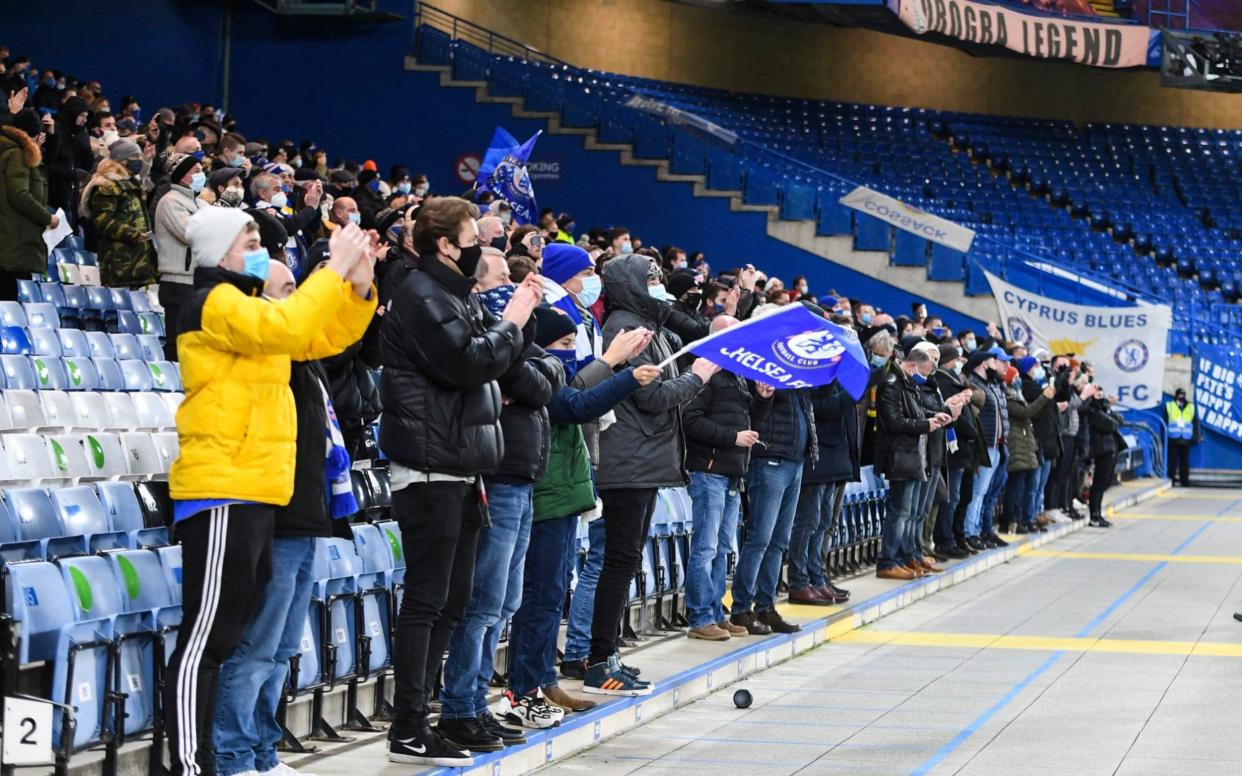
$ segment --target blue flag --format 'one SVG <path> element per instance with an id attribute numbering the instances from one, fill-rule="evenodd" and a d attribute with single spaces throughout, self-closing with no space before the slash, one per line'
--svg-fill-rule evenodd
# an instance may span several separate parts
<path id="1" fill-rule="evenodd" d="M 476 180 L 483 184 L 490 180 L 492 174 L 499 163 L 505 156 L 520 145 L 516 139 L 502 127 L 497 126 L 487 152 L 484 156 L 477 174 Z"/>
<path id="2" fill-rule="evenodd" d="M 748 320 L 691 344 L 684 350 L 718 364 L 722 369 L 745 378 L 769 384 L 778 389 L 796 389 L 823 386 L 836 380 L 855 399 L 861 398 L 870 379 L 870 371 L 862 348 L 854 331 L 817 316 L 801 305 L 795 304 L 761 318 Z"/>
<path id="3" fill-rule="evenodd" d="M 479 172 L 480 191 L 490 191 L 513 206 L 513 218 L 519 224 L 531 224 L 537 222 L 537 207 L 532 185 L 526 164 L 541 130 L 522 144 L 508 148 L 485 179 L 482 172 L 496 148 L 490 148 Z M 493 143 L 502 138 L 501 134 L 509 135 L 498 127 Z"/>

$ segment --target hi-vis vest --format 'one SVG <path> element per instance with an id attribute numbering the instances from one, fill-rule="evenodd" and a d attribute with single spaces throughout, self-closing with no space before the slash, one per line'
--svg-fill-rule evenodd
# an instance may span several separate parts
<path id="1" fill-rule="evenodd" d="M 1193 439 L 1193 422 L 1195 411 L 1193 403 L 1188 402 L 1184 408 L 1178 406 L 1177 401 L 1169 401 L 1166 405 L 1166 411 L 1169 419 L 1168 436 L 1170 440 L 1185 440 L 1189 441 Z"/>

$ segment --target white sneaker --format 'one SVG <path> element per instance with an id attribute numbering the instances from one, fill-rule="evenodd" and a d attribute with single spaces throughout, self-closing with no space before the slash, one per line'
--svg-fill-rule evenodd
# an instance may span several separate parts
<path id="1" fill-rule="evenodd" d="M 496 716 L 508 723 L 531 729 L 545 729 L 559 726 L 564 718 L 566 711 L 561 708 L 548 703 L 544 698 L 540 690 L 533 695 L 517 697 L 510 691 L 505 692 L 495 711 Z"/>
<path id="2" fill-rule="evenodd" d="M 272 769 L 259 773 L 258 776 L 316 776 L 313 774 L 299 771 L 289 766 L 283 762 L 279 762 Z M 252 771 L 239 776 L 247 776 L 256 772 Z"/>
<path id="3" fill-rule="evenodd" d="M 1073 507 L 1079 510 L 1088 510 L 1088 505 L 1082 502 L 1075 497 L 1072 502 Z"/>

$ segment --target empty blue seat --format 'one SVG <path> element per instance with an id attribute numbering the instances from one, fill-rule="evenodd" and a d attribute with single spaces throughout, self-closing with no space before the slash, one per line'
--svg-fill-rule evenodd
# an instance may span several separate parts
<path id="1" fill-rule="evenodd" d="M 20 530 L 15 519 L 4 502 L 0 499 L 0 564 L 11 561 L 41 558 L 42 548 L 37 540 L 26 541 L 22 539 Z"/>
<path id="2" fill-rule="evenodd" d="M 0 301 L 0 326 L 14 326 L 22 328 L 26 328 L 28 324 L 23 304 L 15 301 Z"/>
<path id="3" fill-rule="evenodd" d="M 109 289 L 111 297 L 111 308 L 115 310 L 134 310 L 130 290 L 123 288 L 113 288 Z"/>
<path id="4" fill-rule="evenodd" d="M 33 328 L 59 328 L 61 324 L 61 319 L 56 307 L 47 303 L 29 303 L 24 306 L 25 310 L 26 326 Z"/>
<path id="5" fill-rule="evenodd" d="M 126 482 L 107 481 L 95 483 L 95 488 L 100 501 L 108 517 L 110 527 L 114 531 L 124 532 L 130 536 L 129 546 L 142 547 L 152 547 L 167 543 L 167 529 L 163 527 L 146 528 L 142 509 L 131 484 Z"/>
<path id="6" fill-rule="evenodd" d="M 68 380 L 66 389 L 70 391 L 93 391 L 99 389 L 99 375 L 94 363 L 88 355 L 79 357 L 65 357 L 63 362 Z"/>
<path id="7" fill-rule="evenodd" d="M 352 542 L 340 539 L 317 539 L 313 572 L 316 581 L 313 595 L 318 608 L 324 636 L 328 641 L 335 659 L 324 668 L 330 671 L 329 678 L 336 679 L 350 676 L 354 673 L 355 659 L 354 651 L 355 613 L 353 604 L 357 593 L 357 580 L 360 564 Z"/>
<path id="8" fill-rule="evenodd" d="M 161 337 L 165 335 L 165 330 L 163 320 L 160 314 L 153 312 L 143 312 L 138 313 L 140 328 L 139 333 L 157 336 Z"/>
<path id="9" fill-rule="evenodd" d="M 50 558 L 59 555 L 83 554 L 87 549 L 86 538 L 81 535 L 67 536 L 57 511 L 47 491 L 41 488 L 13 488 L 5 492 L 5 499 L 22 540 L 39 542 L 39 556 Z"/>
<path id="10" fill-rule="evenodd" d="M 0 353 L 11 355 L 28 355 L 34 350 L 26 330 L 19 327 L 1 327 L 0 332 Z"/>
<path id="11" fill-rule="evenodd" d="M 83 333 L 88 346 L 88 355 L 92 358 L 107 358 L 111 359 L 116 357 L 115 349 L 110 335 L 104 332 L 98 331 L 88 331 Z"/>
<path id="12" fill-rule="evenodd" d="M 115 323 L 116 331 L 122 333 L 136 334 L 143 333 L 142 325 L 136 312 L 126 311 L 118 311 L 117 318 Z"/>
<path id="13" fill-rule="evenodd" d="M 141 351 L 141 358 L 149 362 L 158 362 L 166 360 L 163 345 L 159 336 L 152 335 L 138 335 L 137 338 Z"/>
<path id="14" fill-rule="evenodd" d="M 87 357 L 91 355 L 87 339 L 83 331 L 75 329 L 61 329 L 56 332 L 61 344 L 61 356 L 76 356 Z"/>
<path id="15" fill-rule="evenodd" d="M 58 357 L 62 355 L 62 346 L 58 333 L 59 329 L 35 328 L 27 331 L 32 348 L 29 354 L 50 357 Z"/>
<path id="16" fill-rule="evenodd" d="M 129 391 L 153 391 L 152 380 L 152 372 L 144 361 L 133 359 L 119 360 L 118 362 L 123 380 L 123 389 Z"/>
<path id="17" fill-rule="evenodd" d="M 136 336 L 129 333 L 114 333 L 109 336 L 114 349 L 114 356 L 117 360 L 138 359 L 143 359 L 143 351 Z"/>
<path id="18" fill-rule="evenodd" d="M 32 356 L 30 361 L 36 380 L 36 389 L 67 390 L 69 386 L 69 380 L 65 366 L 61 359 L 48 357 Z"/>
<path id="19" fill-rule="evenodd" d="M 178 366 L 174 362 L 164 361 L 151 361 L 147 365 L 151 378 L 151 385 L 153 390 L 164 392 L 181 391 L 181 385 Z"/>
<path id="20" fill-rule="evenodd" d="M 40 287 L 36 281 L 29 279 L 18 279 L 17 286 L 18 301 L 22 303 L 35 302 L 40 302 L 44 301 Z"/>
<path id="21" fill-rule="evenodd" d="M 82 485 L 73 487 L 51 489 L 52 501 L 58 511 L 63 528 L 67 535 L 80 535 L 86 537 L 91 551 L 131 547 L 129 534 L 124 531 L 113 531 L 109 523 L 107 515 L 94 489 L 89 486 Z"/>
<path id="22" fill-rule="evenodd" d="M 3 373 L 5 387 L 11 389 L 22 389 L 33 390 L 39 386 L 31 362 L 27 357 L 14 355 L 0 355 L 0 369 Z"/>
<path id="23" fill-rule="evenodd" d="M 99 376 L 99 390 L 104 391 L 121 391 L 126 390 L 124 376 L 117 361 L 110 358 L 93 358 L 92 361 L 95 366 Z"/>

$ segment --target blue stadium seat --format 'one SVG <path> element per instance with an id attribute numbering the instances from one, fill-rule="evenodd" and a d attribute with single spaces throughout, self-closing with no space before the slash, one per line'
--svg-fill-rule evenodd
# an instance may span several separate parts
<path id="1" fill-rule="evenodd" d="M 38 385 L 31 362 L 28 357 L 13 355 L 0 355 L 0 369 L 3 373 L 5 387 L 11 389 L 35 389 Z"/>
<path id="2" fill-rule="evenodd" d="M 138 333 L 163 337 L 165 334 L 165 330 L 162 315 L 154 312 L 142 312 L 137 314 L 139 318 L 140 330 Z"/>
<path id="3" fill-rule="evenodd" d="M 25 305 L 25 316 L 27 323 L 22 325 L 27 325 L 31 328 L 58 328 L 62 325 L 60 316 L 57 310 L 53 305 L 46 303 L 30 303 Z"/>
<path id="4" fill-rule="evenodd" d="M 130 546 L 139 547 L 156 547 L 167 543 L 167 529 L 163 527 L 147 528 L 144 522 L 144 516 L 136 495 L 131 484 L 123 482 L 109 481 L 95 483 L 94 487 L 106 513 L 112 530 L 126 532 L 130 537 Z"/>
<path id="5" fill-rule="evenodd" d="M 94 363 L 88 355 L 78 357 L 65 357 L 63 361 L 68 379 L 67 390 L 72 391 L 93 391 L 99 389 L 99 374 Z"/>
<path id="6" fill-rule="evenodd" d="M 151 335 L 138 335 L 137 339 L 141 350 L 141 358 L 149 362 L 159 362 L 165 360 L 165 355 L 162 343 L 159 336 Z"/>
<path id="7" fill-rule="evenodd" d="M 22 303 L 33 302 L 40 302 L 44 301 L 40 287 L 36 281 L 28 279 L 18 279 L 17 286 L 18 301 Z"/>
<path id="8" fill-rule="evenodd" d="M 114 333 L 109 335 L 114 351 L 114 355 L 109 357 L 113 357 L 118 360 L 139 359 L 143 359 L 143 351 L 136 336 L 128 333 Z"/>
<path id="9" fill-rule="evenodd" d="M 343 539 L 317 539 L 313 572 L 315 579 L 313 599 L 317 608 L 323 636 L 327 641 L 325 653 L 333 656 L 326 666 L 330 680 L 352 676 L 355 664 L 354 645 L 355 623 L 354 603 L 357 592 L 357 577 L 360 565 L 353 543 Z"/>
<path id="10" fill-rule="evenodd" d="M 11 513 L 6 503 L 0 500 L 0 566 L 7 562 L 30 559 L 41 559 L 43 549 L 38 540 L 23 540 L 17 520 Z"/>
<path id="11" fill-rule="evenodd" d="M 132 359 L 118 361 L 124 384 L 124 390 L 131 391 L 153 391 L 152 374 L 146 363 L 140 360 Z"/>
<path id="12" fill-rule="evenodd" d="M 115 323 L 116 331 L 120 333 L 137 334 L 143 333 L 143 328 L 137 313 L 129 311 L 118 311 L 117 318 Z"/>
<path id="13" fill-rule="evenodd" d="M 69 380 L 64 363 L 61 359 L 49 357 L 31 356 L 30 361 L 36 380 L 36 388 L 43 390 L 49 389 L 54 390 L 68 390 Z"/>
<path id="14" fill-rule="evenodd" d="M 73 356 L 88 357 L 92 355 L 84 332 L 76 329 L 61 329 L 56 332 L 61 344 L 61 356 L 68 357 Z"/>
<path id="15" fill-rule="evenodd" d="M 0 331 L 0 353 L 11 355 L 28 355 L 33 352 L 33 346 L 26 330 L 19 327 L 2 327 Z"/>
<path id="16" fill-rule="evenodd" d="M 178 367 L 176 363 L 167 361 L 152 361 L 147 363 L 147 367 L 150 373 L 152 389 L 163 392 L 180 391 L 181 385 Z"/>
<path id="17" fill-rule="evenodd" d="M 124 376 L 117 361 L 110 358 L 92 358 L 93 362 L 99 375 L 99 385 L 101 391 L 126 391 Z"/>
<path id="18" fill-rule="evenodd" d="M 37 328 L 27 331 L 31 346 L 30 355 L 36 355 L 48 357 L 60 357 L 62 353 L 62 346 L 57 329 Z"/>
<path id="19" fill-rule="evenodd" d="M 26 328 L 28 325 L 24 307 L 21 303 L 14 301 L 0 301 L 0 326 Z"/>
<path id="20" fill-rule="evenodd" d="M 102 550 L 132 547 L 129 535 L 123 531 L 113 531 L 109 525 L 107 515 L 94 489 L 89 486 L 84 485 L 72 487 L 51 489 L 51 496 L 53 504 L 58 511 L 62 525 L 67 535 L 78 535 L 86 537 L 90 551 L 95 552 Z"/>
<path id="21" fill-rule="evenodd" d="M 116 357 L 115 349 L 110 335 L 104 332 L 96 331 L 89 331 L 84 333 L 88 346 L 88 355 L 92 358 L 106 358 L 111 359 Z"/>

